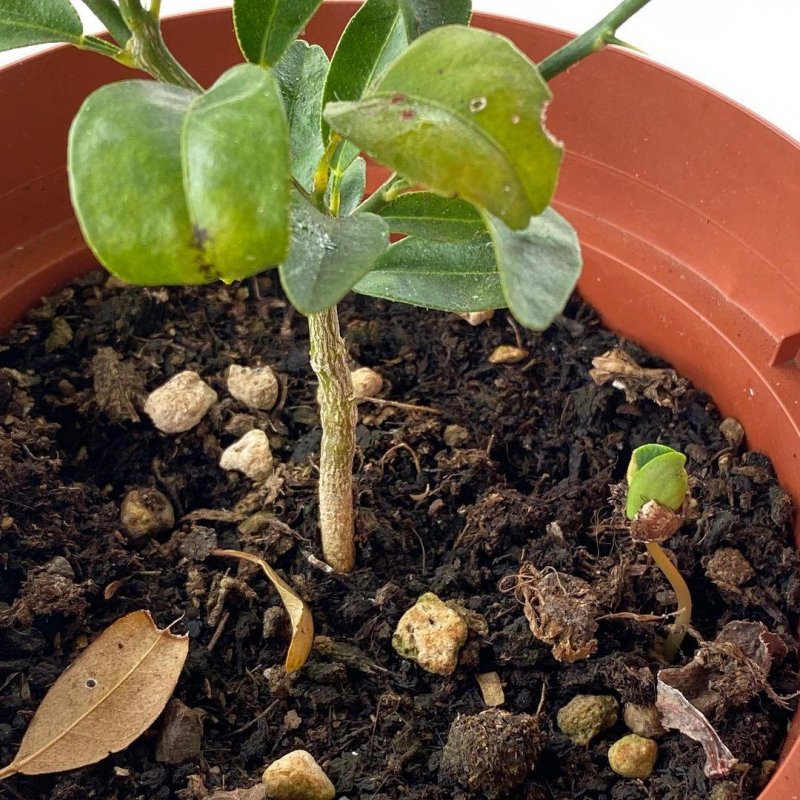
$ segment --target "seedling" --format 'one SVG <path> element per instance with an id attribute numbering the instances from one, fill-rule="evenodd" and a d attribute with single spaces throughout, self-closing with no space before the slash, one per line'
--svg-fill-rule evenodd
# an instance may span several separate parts
<path id="1" fill-rule="evenodd" d="M 582 267 L 575 230 L 551 208 L 563 148 L 545 129 L 542 116 L 552 96 L 546 81 L 616 39 L 617 28 L 650 0 L 624 0 L 605 19 L 536 66 L 503 36 L 470 27 L 471 0 L 367 0 L 347 26 L 331 60 L 317 47 L 296 39 L 323 0 L 233 0 L 237 39 L 248 63 L 231 68 L 205 91 L 175 59 L 161 37 L 158 0 L 84 0 L 110 30 L 111 41 L 85 35 L 70 0 L 0 0 L 0 49 L 60 40 L 147 72 L 158 81 L 130 80 L 102 87 L 85 100 L 70 131 L 68 162 L 71 196 L 84 236 L 100 262 L 117 277 L 139 285 L 184 285 L 244 279 L 276 267 L 288 299 L 308 317 L 311 364 L 319 380 L 318 394 L 323 431 L 319 470 L 319 518 L 324 556 L 335 569 L 348 572 L 354 565 L 352 470 L 357 409 L 335 305 L 350 291 L 457 313 L 507 307 L 520 323 L 534 330 L 545 329 L 564 307 Z M 381 188 L 364 200 L 366 165 L 360 151 L 394 171 Z M 389 233 L 406 235 L 390 245 Z"/>
<path id="2" fill-rule="evenodd" d="M 645 543 L 648 551 L 671 585 L 676 595 L 678 608 L 674 624 L 675 630 L 666 637 L 662 653 L 671 661 L 678 653 L 692 615 L 692 601 L 688 586 L 661 546 L 664 541 L 677 532 L 683 521 L 683 509 L 688 497 L 688 477 L 685 467 L 686 456 L 670 447 L 658 444 L 646 444 L 634 450 L 627 471 L 628 488 L 626 514 L 631 523 L 630 529 L 634 540 Z"/>

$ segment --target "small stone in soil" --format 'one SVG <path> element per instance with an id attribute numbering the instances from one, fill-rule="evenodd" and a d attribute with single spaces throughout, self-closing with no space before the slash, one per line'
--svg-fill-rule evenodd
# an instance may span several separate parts
<path id="1" fill-rule="evenodd" d="M 545 738 L 536 717 L 526 714 L 516 714 L 496 709 L 490 709 L 479 714 L 459 717 L 451 724 L 441 759 L 439 777 L 440 784 L 447 786 L 456 785 L 475 793 L 481 793 L 491 800 L 499 800 L 522 783 L 533 768 Z"/>
<path id="2" fill-rule="evenodd" d="M 465 444 L 469 438 L 469 432 L 463 427 L 456 424 L 451 424 L 446 427 L 443 436 L 445 444 L 449 447 L 459 447 Z"/>
<path id="3" fill-rule="evenodd" d="M 361 367 L 351 372 L 351 377 L 353 385 L 354 398 L 357 400 L 365 398 L 377 396 L 383 385 L 383 378 L 375 371 L 367 367 Z"/>
<path id="4" fill-rule="evenodd" d="M 144 411 L 151 419 L 156 428 L 167 434 L 175 434 L 185 432 L 196 426 L 216 402 L 218 398 L 216 392 L 193 371 L 185 371 L 176 375 L 148 396 L 144 406 Z"/>
<path id="5" fill-rule="evenodd" d="M 658 745 L 652 739 L 644 738 L 636 734 L 629 734 L 620 739 L 611 746 L 608 753 L 609 764 L 616 773 L 624 777 L 642 780 L 647 779 L 651 774 L 658 756 Z"/>
<path id="6" fill-rule="evenodd" d="M 273 469 L 273 461 L 269 441 L 266 435 L 263 431 L 256 429 L 247 433 L 236 442 L 223 451 L 219 464 L 222 469 L 239 471 L 255 481 L 265 480 L 271 473 Z"/>
<path id="7" fill-rule="evenodd" d="M 269 800 L 333 800 L 336 793 L 335 787 L 311 754 L 303 750 L 295 750 L 274 762 L 264 771 L 262 779 Z"/>
<path id="8" fill-rule="evenodd" d="M 492 319 L 494 315 L 495 311 L 492 309 L 489 310 L 468 312 L 461 312 L 456 315 L 460 317 L 473 327 L 479 325 Z"/>
<path id="9" fill-rule="evenodd" d="M 714 786 L 709 797 L 709 800 L 740 800 L 741 794 L 738 784 L 730 781 L 725 781 Z"/>
<path id="10" fill-rule="evenodd" d="M 653 739 L 663 736 L 666 732 L 661 724 L 659 712 L 655 705 L 646 704 L 626 703 L 623 709 L 623 719 L 627 727 L 634 733 L 644 738 Z"/>
<path id="11" fill-rule="evenodd" d="M 228 390 L 234 398 L 250 408 L 261 410 L 269 410 L 275 405 L 279 392 L 279 384 L 274 372 L 268 365 L 254 368 L 236 365 L 231 365 L 227 374 L 227 382 Z"/>
<path id="12" fill-rule="evenodd" d="M 156 760 L 163 763 L 178 764 L 191 760 L 199 756 L 202 750 L 203 723 L 201 715 L 198 711 L 191 709 L 177 699 L 173 699 L 169 703 L 162 719 L 155 755 Z"/>
<path id="13" fill-rule="evenodd" d="M 618 704 L 615 697 L 607 695 L 577 695 L 558 711 L 557 722 L 560 731 L 566 735 L 577 745 L 583 746 L 604 730 L 613 726 L 618 721 Z"/>
<path id="14" fill-rule="evenodd" d="M 44 570 L 48 574 L 59 575 L 73 582 L 75 578 L 75 573 L 69 561 L 64 556 L 53 556 L 44 566 Z"/>
<path id="15" fill-rule="evenodd" d="M 459 651 L 466 641 L 468 633 L 468 625 L 462 616 L 434 594 L 429 592 L 421 596 L 415 605 L 402 616 L 392 639 L 392 646 L 399 655 L 414 661 L 427 671 L 444 676 L 451 675 L 457 665 Z"/>
<path id="16" fill-rule="evenodd" d="M 163 493 L 153 488 L 144 488 L 131 490 L 123 499 L 120 510 L 120 517 L 122 525 L 130 541 L 138 543 L 158 533 L 169 530 L 174 526 L 175 522 L 174 510 L 170 501 Z"/>
<path id="17" fill-rule="evenodd" d="M 517 363 L 524 360 L 528 357 L 529 353 L 527 349 L 512 345 L 500 345 L 492 351 L 487 360 L 493 364 L 508 364 Z"/>
<path id="18" fill-rule="evenodd" d="M 737 548 L 723 547 L 716 550 L 705 565 L 706 575 L 723 594 L 732 595 L 741 594 L 740 587 L 754 577 L 755 571 L 742 553 Z"/>

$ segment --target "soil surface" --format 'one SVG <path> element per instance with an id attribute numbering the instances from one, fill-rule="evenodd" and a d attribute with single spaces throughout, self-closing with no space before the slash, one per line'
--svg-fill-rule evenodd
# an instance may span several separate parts
<path id="1" fill-rule="evenodd" d="M 202 747 L 177 766 L 156 760 L 160 721 L 123 752 L 72 773 L 12 778 L 0 784 L 0 798 L 200 800 L 218 789 L 254 786 L 266 764 L 294 749 L 307 748 L 349 800 L 455 800 L 472 796 L 439 767 L 450 727 L 457 717 L 485 710 L 475 675 L 495 671 L 504 683 L 506 711 L 540 715 L 537 766 L 508 798 L 534 800 L 709 798 L 716 782 L 705 778 L 702 747 L 674 730 L 659 738 L 656 769 L 646 782 L 622 778 L 609 769 L 607 748 L 628 732 L 621 720 L 580 747 L 558 730 L 556 712 L 577 694 L 611 694 L 620 702 L 653 703 L 660 662 L 656 652 L 676 598 L 642 546 L 631 542 L 612 497 L 634 446 L 660 441 L 687 453 L 693 501 L 682 529 L 666 543 L 693 591 L 695 638 L 688 636 L 677 664 L 690 662 L 699 637 L 710 642 L 731 620 L 758 620 L 789 643 L 800 609 L 800 561 L 790 544 L 792 509 L 765 457 L 732 444 L 710 399 L 679 380 L 668 384 L 664 406 L 591 381 L 591 359 L 619 345 L 645 367 L 659 362 L 604 330 L 595 313 L 576 298 L 549 332 L 518 334 L 505 312 L 474 328 L 457 317 L 357 298 L 342 305 L 341 318 L 354 364 L 374 367 L 385 379 L 382 398 L 427 408 L 418 410 L 368 402 L 361 405 L 357 455 L 358 569 L 347 577 L 322 570 L 316 529 L 315 468 L 320 437 L 304 320 L 287 306 L 269 277 L 237 285 L 165 290 L 128 289 L 94 272 L 36 309 L 0 345 L 0 766 L 9 762 L 49 686 L 100 631 L 127 612 L 143 608 L 191 636 L 190 654 L 173 696 L 202 715 Z M 794 703 L 780 701 L 796 689 L 796 653 L 790 652 L 760 684 L 732 692 L 710 667 L 708 691 L 724 688 L 708 718 L 740 763 L 721 798 L 756 797 L 779 753 Z M 535 639 L 514 589 L 516 574 L 578 577 L 591 587 L 602 617 L 595 628 L 596 653 L 572 663 L 554 660 L 551 644 Z M 472 632 L 451 677 L 433 675 L 397 655 L 390 640 L 402 614 L 426 591 L 466 608 Z M 287 678 L 281 671 L 289 631 L 276 595 L 260 574 L 219 558 L 194 561 L 180 543 L 215 534 L 220 547 L 251 550 L 272 562 L 311 605 L 320 642 L 305 669 Z M 196 371 L 217 390 L 220 399 L 198 426 L 181 435 L 161 435 L 140 409 L 147 393 L 186 368 Z M 133 546 L 122 532 L 118 509 L 127 490 L 159 488 L 175 505 L 176 528 Z M 267 431 L 278 469 L 261 485 L 218 467 L 221 450 L 253 427 Z M 233 365 L 270 364 L 281 377 L 281 395 L 272 413 L 252 411 L 229 397 L 224 372 Z M 720 551 L 738 550 L 732 579 L 708 577 L 708 563 Z M 517 335 L 529 356 L 514 364 L 491 364 L 487 358 L 499 344 L 518 345 Z"/>

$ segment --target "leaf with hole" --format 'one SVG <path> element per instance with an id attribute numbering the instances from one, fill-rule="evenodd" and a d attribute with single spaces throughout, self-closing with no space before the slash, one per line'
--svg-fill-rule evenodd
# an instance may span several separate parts
<path id="1" fill-rule="evenodd" d="M 234 25 L 236 34 L 242 53 L 248 61 L 264 66 L 275 65 L 295 38 L 300 33 L 322 3 L 322 0 L 234 0 L 233 7 Z"/>
<path id="2" fill-rule="evenodd" d="M 686 455 L 669 448 L 662 452 L 657 452 L 664 446 L 658 445 L 645 445 L 633 452 L 632 462 L 635 458 L 640 465 L 631 473 L 631 468 L 628 469 L 629 481 L 626 508 L 626 515 L 632 520 L 645 503 L 652 500 L 676 512 L 681 509 L 688 491 L 688 477 L 685 467 Z M 648 459 L 640 464 L 637 454 L 642 451 L 641 455 Z"/>
<path id="3" fill-rule="evenodd" d="M 506 302 L 514 317 L 523 325 L 534 330 L 545 330 L 563 310 L 577 282 L 582 266 L 581 250 L 576 232 L 568 222 L 549 207 L 541 214 L 530 219 L 528 226 L 520 231 L 512 229 L 499 219 L 485 212 L 484 220 L 494 243 L 498 270 Z"/>
<path id="4" fill-rule="evenodd" d="M 491 241 L 485 236 L 467 242 L 447 243 L 432 242 L 412 237 L 408 237 L 391 246 L 372 271 L 354 287 L 354 291 L 370 296 L 444 311 L 463 312 L 505 307 L 506 303 L 502 293 Z"/>
<path id="5" fill-rule="evenodd" d="M 392 232 L 407 234 L 434 241 L 455 241 L 468 240 L 486 233 L 486 229 L 480 214 L 475 207 L 465 201 L 453 198 L 446 198 L 431 192 L 410 192 L 397 197 L 378 212 L 388 223 Z"/>
<path id="6" fill-rule="evenodd" d="M 328 103 L 322 115 L 331 127 L 380 162 L 414 182 L 447 196 L 458 196 L 500 218 L 509 228 L 526 229 L 531 217 L 542 212 L 550 202 L 556 185 L 562 150 L 546 130 L 541 119 L 551 93 L 534 64 L 506 38 L 485 31 L 458 26 L 433 29 L 412 43 L 391 65 L 373 89 L 361 101 Z"/>
<path id="7" fill-rule="evenodd" d="M 315 169 L 324 151 L 321 129 L 322 94 L 329 65 L 327 57 L 320 47 L 298 40 L 291 45 L 275 68 L 275 74 L 278 80 L 286 109 L 290 133 L 292 156 L 292 173 L 299 183 L 308 191 L 312 190 Z"/>
<path id="8" fill-rule="evenodd" d="M 403 14 L 398 0 L 367 0 L 350 20 L 335 50 L 324 88 L 323 107 L 334 101 L 358 101 L 373 83 L 407 46 L 408 42 Z M 359 152 L 357 147 L 346 143 L 337 150 L 332 167 L 344 170 Z M 330 129 L 323 116 L 322 125 L 323 138 L 327 141 Z"/>
<path id="9" fill-rule="evenodd" d="M 0 51 L 36 44 L 62 42 L 77 44 L 81 42 L 83 31 L 81 20 L 69 0 L 0 0 Z"/>
<path id="10" fill-rule="evenodd" d="M 149 613 L 143 610 L 131 613 L 112 624 L 87 648 L 50 688 L 28 727 L 14 761 L 0 771 L 0 779 L 15 773 L 31 775 L 75 769 L 98 761 L 125 748 L 148 728 L 159 715 L 173 692 L 188 653 L 190 639 L 156 627 Z"/>
<path id="11" fill-rule="evenodd" d="M 291 673 L 299 669 L 306 663 L 314 643 L 314 631 L 313 618 L 309 607 L 266 561 L 252 554 L 242 551 L 219 549 L 213 549 L 210 554 L 215 556 L 236 558 L 259 566 L 275 588 L 289 616 L 292 629 L 292 637 L 285 661 L 285 672 Z"/>
<path id="12" fill-rule="evenodd" d="M 330 217 L 320 212 L 299 195 L 294 195 L 292 207 L 292 239 L 287 259 L 279 268 L 282 286 L 293 305 L 304 314 L 317 313 L 339 302 L 360 278 L 370 271 L 388 246 L 388 225 L 377 215 L 363 213 L 344 217 Z"/>
<path id="13" fill-rule="evenodd" d="M 403 12 L 409 41 L 413 40 L 435 27 L 454 24 L 468 25 L 471 17 L 471 0 L 399 0 Z"/>

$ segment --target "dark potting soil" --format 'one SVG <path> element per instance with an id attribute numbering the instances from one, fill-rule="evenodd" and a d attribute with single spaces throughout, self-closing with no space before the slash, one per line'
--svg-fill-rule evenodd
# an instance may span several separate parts
<path id="1" fill-rule="evenodd" d="M 340 309 L 353 363 L 373 367 L 386 378 L 382 397 L 425 409 L 362 403 L 356 469 L 358 569 L 348 577 L 326 573 L 319 565 L 314 472 L 320 437 L 304 321 L 281 299 L 269 277 L 229 287 L 160 290 L 126 289 L 94 272 L 32 312 L 0 345 L 0 766 L 9 762 L 47 688 L 99 632 L 128 611 L 148 608 L 161 626 L 174 621 L 191 636 L 190 654 L 174 695 L 203 716 L 202 751 L 176 767 L 154 759 L 160 722 L 120 754 L 72 773 L 10 779 L 0 785 L 0 797 L 200 800 L 216 789 L 256 785 L 265 764 L 296 748 L 309 749 L 349 800 L 456 800 L 470 795 L 440 778 L 441 753 L 454 719 L 485 709 L 475 675 L 496 670 L 505 688 L 506 710 L 539 715 L 544 744 L 534 769 L 510 798 L 573 800 L 580 798 L 685 800 L 709 797 L 716 782 L 704 777 L 702 748 L 675 730 L 661 737 L 655 771 L 645 783 L 622 778 L 608 768 L 607 748 L 628 731 L 621 721 L 581 747 L 556 727 L 556 712 L 577 694 L 611 694 L 621 702 L 653 703 L 659 661 L 654 650 L 676 601 L 666 581 L 618 522 L 610 486 L 621 481 L 633 446 L 657 440 L 686 452 L 695 502 L 682 529 L 667 544 L 692 589 L 696 635 L 710 641 L 730 620 L 755 619 L 788 639 L 800 609 L 800 561 L 790 544 L 792 509 L 765 456 L 735 448 L 720 432 L 720 417 L 708 397 L 680 382 L 674 385 L 674 410 L 590 380 L 591 360 L 620 343 L 578 299 L 545 334 L 518 332 L 530 355 L 519 363 L 494 365 L 487 358 L 498 344 L 518 344 L 506 312 L 475 328 L 455 316 L 355 298 Z M 605 598 L 594 656 L 571 664 L 554 660 L 550 645 L 533 638 L 519 601 L 497 585 L 524 564 L 585 579 Z M 724 697 L 710 721 L 743 766 L 729 777 L 732 798 L 757 796 L 786 735 L 792 704 L 779 701 L 797 688 L 792 653 L 768 675 L 771 689 Z M 224 594 L 219 579 L 238 568 L 217 558 L 195 562 L 181 555 L 177 540 L 213 529 L 222 547 L 249 549 L 272 561 L 312 606 L 318 635 L 326 636 L 304 669 L 288 678 L 280 672 L 289 634 L 276 594 L 260 575 L 248 570 Z M 440 678 L 397 656 L 390 642 L 399 618 L 422 593 L 431 591 L 472 611 L 473 631 L 453 675 Z M 176 437 L 160 434 L 141 411 L 143 395 L 185 368 L 195 370 L 217 390 L 220 400 L 197 427 Z M 120 530 L 119 503 L 133 487 L 155 487 L 172 498 L 178 528 L 134 548 Z M 282 377 L 278 407 L 269 414 L 241 407 L 226 391 L 225 370 L 231 364 L 270 364 Z M 252 427 L 268 431 L 278 469 L 262 486 L 218 467 L 220 451 Z M 736 548 L 753 570 L 740 585 L 711 582 L 705 566 L 721 548 Z M 658 362 L 627 343 L 626 352 L 648 367 Z M 688 637 L 681 662 L 690 661 L 696 640 Z"/>

